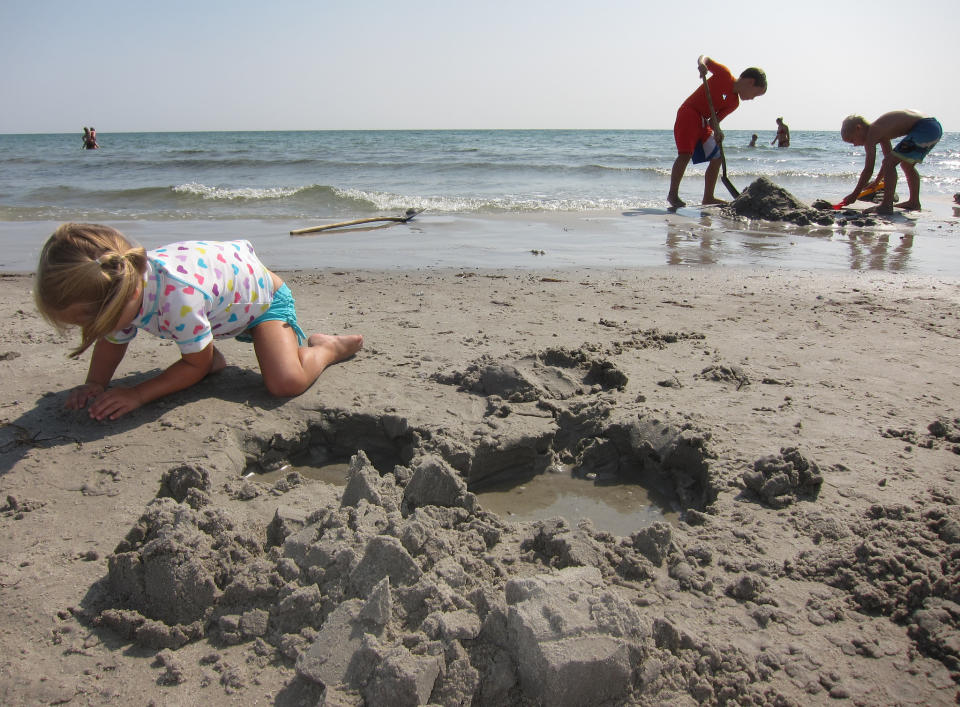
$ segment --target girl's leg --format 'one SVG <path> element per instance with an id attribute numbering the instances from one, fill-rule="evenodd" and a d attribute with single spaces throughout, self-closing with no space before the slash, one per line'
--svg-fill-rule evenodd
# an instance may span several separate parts
<path id="1" fill-rule="evenodd" d="M 287 397 L 299 395 L 309 388 L 326 367 L 354 355 L 362 346 L 363 338 L 359 335 L 336 336 L 323 334 L 315 334 L 309 337 L 307 346 L 299 347 L 295 331 L 283 321 L 267 321 L 252 329 L 256 354 L 267 389 L 273 395 Z"/>

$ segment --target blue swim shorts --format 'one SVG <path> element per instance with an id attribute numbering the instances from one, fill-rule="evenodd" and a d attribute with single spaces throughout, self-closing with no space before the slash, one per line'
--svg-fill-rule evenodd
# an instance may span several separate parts
<path id="1" fill-rule="evenodd" d="M 273 300 L 269 309 L 251 323 L 244 332 L 236 336 L 237 341 L 250 342 L 254 341 L 250 330 L 262 323 L 268 321 L 283 321 L 290 325 L 296 334 L 300 345 L 306 341 L 307 337 L 298 324 L 295 306 L 295 300 L 288 286 L 284 283 L 274 294 Z"/>
<path id="2" fill-rule="evenodd" d="M 911 130 L 893 150 L 893 154 L 900 159 L 911 164 L 920 163 L 942 137 L 942 127 L 937 119 L 931 117 L 918 120 Z"/>
<path id="3" fill-rule="evenodd" d="M 692 162 L 696 164 L 711 161 L 719 157 L 720 151 L 720 147 L 711 133 L 705 140 L 697 142 L 692 157 Z"/>

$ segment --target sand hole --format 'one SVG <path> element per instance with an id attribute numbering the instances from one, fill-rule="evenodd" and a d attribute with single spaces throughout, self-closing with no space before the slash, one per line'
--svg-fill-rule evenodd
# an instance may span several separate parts
<path id="1" fill-rule="evenodd" d="M 294 437 L 275 435 L 269 439 L 261 438 L 247 439 L 245 446 L 249 460 L 241 475 L 248 477 L 251 473 L 260 481 L 271 483 L 294 471 L 306 477 L 343 485 L 350 457 L 362 450 L 381 475 L 392 471 L 395 466 L 409 464 L 420 444 L 420 436 L 409 427 L 405 419 L 394 415 L 378 415 L 346 413 L 342 411 L 328 411 L 319 421 L 311 423 L 307 430 Z"/>
<path id="2" fill-rule="evenodd" d="M 572 525 L 587 517 L 597 529 L 624 536 L 658 521 L 675 522 L 689 509 L 702 510 L 716 497 L 710 481 L 707 441 L 694 430 L 632 412 L 620 417 L 609 403 L 593 400 L 547 409 L 532 402 L 495 407 L 496 419 L 488 425 L 491 433 L 467 438 L 449 433 L 449 429 L 414 429 L 400 416 L 329 412 L 292 440 L 279 436 L 247 442 L 249 463 L 243 474 L 270 484 L 295 471 L 303 477 L 338 486 L 345 486 L 350 457 L 362 450 L 382 476 L 398 466 L 410 466 L 413 459 L 426 454 L 441 457 L 466 480 L 469 490 L 477 494 L 482 507 L 512 521 L 526 521 L 562 517 Z"/>

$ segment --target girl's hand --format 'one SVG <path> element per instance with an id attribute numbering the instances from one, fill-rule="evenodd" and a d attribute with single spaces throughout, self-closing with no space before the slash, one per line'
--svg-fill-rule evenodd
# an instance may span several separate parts
<path id="1" fill-rule="evenodd" d="M 80 409 L 84 408 L 89 400 L 98 396 L 104 392 L 105 387 L 98 383 L 86 383 L 72 389 L 69 393 L 64 405 L 68 409 Z"/>
<path id="2" fill-rule="evenodd" d="M 130 388 L 114 387 L 98 395 L 89 408 L 89 413 L 92 418 L 99 420 L 107 418 L 114 420 L 142 405 L 143 401 L 136 388 Z"/>

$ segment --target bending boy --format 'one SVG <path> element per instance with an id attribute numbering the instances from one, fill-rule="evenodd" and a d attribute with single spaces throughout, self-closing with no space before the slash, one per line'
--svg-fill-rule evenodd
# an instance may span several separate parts
<path id="1" fill-rule="evenodd" d="M 875 209 L 877 213 L 893 213 L 893 202 L 897 178 L 896 169 L 898 162 L 903 172 L 909 188 L 909 199 L 894 206 L 907 210 L 920 210 L 921 206 L 919 199 L 920 177 L 914 165 L 921 162 L 942 137 L 942 128 L 937 119 L 912 110 L 901 110 L 884 113 L 872 123 L 858 115 L 851 115 L 844 119 L 841 128 L 841 140 L 865 148 L 865 163 L 856 187 L 842 202 L 845 206 L 855 202 L 863 189 L 868 185 L 874 172 L 877 143 L 881 147 L 884 157 L 875 181 L 884 180 L 884 196 L 882 201 Z M 896 147 L 891 147 L 891 139 L 903 137 Z"/>
<path id="2" fill-rule="evenodd" d="M 678 208 L 686 204 L 679 197 L 678 190 L 686 168 L 692 157 L 694 163 L 709 162 L 705 175 L 703 204 L 724 203 L 713 196 L 720 168 L 720 152 L 718 143 L 723 141 L 723 134 L 719 126 L 720 121 L 738 107 L 741 100 L 751 100 L 765 93 L 767 86 L 766 75 L 761 69 L 754 67 L 744 70 L 738 79 L 734 79 L 728 68 L 702 55 L 698 60 L 698 69 L 703 79 L 710 72 L 711 76 L 707 81 L 716 114 L 716 123 L 712 117 L 705 87 L 702 85 L 687 98 L 678 110 L 674 130 L 678 154 L 672 168 L 670 187 L 667 199 L 671 207 Z"/>

